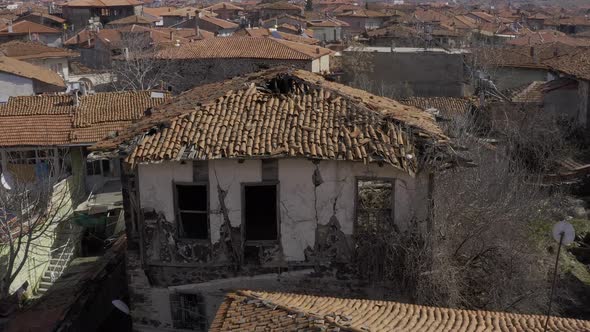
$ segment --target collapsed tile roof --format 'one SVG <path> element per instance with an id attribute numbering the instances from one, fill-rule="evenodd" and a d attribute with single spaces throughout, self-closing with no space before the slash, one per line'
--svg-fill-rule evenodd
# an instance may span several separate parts
<path id="1" fill-rule="evenodd" d="M 459 115 L 468 113 L 474 105 L 468 98 L 448 97 L 410 97 L 399 101 L 403 104 L 420 108 L 425 110 L 433 108 L 438 110 L 447 115 Z"/>
<path id="2" fill-rule="evenodd" d="M 481 331 L 518 332 L 543 331 L 546 316 L 515 314 L 499 312 L 464 310 L 424 306 L 387 301 L 364 300 L 314 296 L 285 293 L 274 293 L 243 290 L 228 294 L 218 310 L 210 329 L 213 332 L 236 331 L 388 331 L 408 331 L 419 332 L 433 331 L 446 332 Z M 551 317 L 546 331 L 559 332 L 590 331 L 590 321 Z"/>
<path id="3" fill-rule="evenodd" d="M 590 81 L 590 50 L 587 50 L 579 52 L 561 56 L 545 61 L 545 64 L 554 70 L 565 74 L 570 75 L 579 79 Z"/>
<path id="4" fill-rule="evenodd" d="M 0 106 L 0 146 L 46 146 L 91 143 L 98 141 L 106 137 L 111 133 L 121 131 L 143 116 L 146 109 L 162 104 L 169 99 L 169 94 L 163 94 L 163 98 L 153 98 L 148 90 L 137 92 L 120 92 L 98 93 L 79 97 L 79 101 L 76 107 L 74 95 L 50 95 L 10 97 L 6 104 Z"/>
<path id="5" fill-rule="evenodd" d="M 322 76 L 301 70 L 287 70 L 282 67 L 195 88 L 180 95 L 172 102 L 157 108 L 150 117 L 144 118 L 126 135 L 96 144 L 95 150 L 114 150 L 118 145 L 133 142 L 128 148 L 127 162 L 132 164 L 170 160 L 199 160 L 230 158 L 264 158 L 297 157 L 368 162 L 383 162 L 413 174 L 418 170 L 418 154 L 424 143 L 442 147 L 447 140 L 431 115 L 414 107 L 403 105 L 391 99 L 376 96 L 367 92 L 325 80 Z"/>

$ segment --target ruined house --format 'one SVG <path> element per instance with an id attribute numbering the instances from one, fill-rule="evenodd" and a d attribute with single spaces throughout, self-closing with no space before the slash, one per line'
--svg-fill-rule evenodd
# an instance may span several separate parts
<path id="1" fill-rule="evenodd" d="M 124 157 L 124 203 L 127 209 L 128 253 L 132 316 L 136 330 L 169 329 L 206 329 L 223 297 L 219 294 L 206 297 L 196 287 L 219 293 L 220 283 L 228 282 L 233 287 L 242 287 L 240 276 L 249 276 L 249 280 L 267 289 L 277 282 L 277 277 L 269 277 L 265 273 L 285 272 L 280 275 L 320 266 L 329 267 L 353 261 L 355 233 L 372 223 L 385 223 L 403 232 L 412 223 L 428 226 L 433 182 L 431 166 L 449 162 L 446 139 L 430 114 L 417 108 L 326 80 L 321 76 L 306 71 L 278 68 L 199 87 L 182 94 L 170 102 L 155 108 L 150 116 L 137 123 L 129 132 L 99 143 L 94 147 L 101 152 L 116 151 Z M 368 189 L 383 197 L 373 204 L 365 193 Z"/>

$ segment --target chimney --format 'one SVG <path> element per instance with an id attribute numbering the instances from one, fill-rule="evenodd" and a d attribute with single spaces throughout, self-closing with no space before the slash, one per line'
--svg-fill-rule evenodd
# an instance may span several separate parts
<path id="1" fill-rule="evenodd" d="M 13 33 L 13 25 L 12 20 L 11 20 L 8 25 L 8 33 Z"/>
<path id="2" fill-rule="evenodd" d="M 196 14 L 194 18 L 195 32 L 195 34 L 198 38 L 200 35 L 200 28 L 199 26 L 200 22 L 199 12 L 194 13 Z"/>
<path id="3" fill-rule="evenodd" d="M 74 106 L 77 107 L 79 106 L 79 92 L 77 89 L 73 91 L 74 102 Z"/>
<path id="4" fill-rule="evenodd" d="M 170 39 L 172 42 L 173 38 L 173 31 L 170 31 Z"/>
<path id="5" fill-rule="evenodd" d="M 318 47 L 316 47 L 316 54 L 320 54 L 320 48 Z"/>
<path id="6" fill-rule="evenodd" d="M 533 59 L 534 63 L 538 63 L 538 61 L 536 51 L 534 46 L 531 46 L 530 49 L 530 55 Z"/>

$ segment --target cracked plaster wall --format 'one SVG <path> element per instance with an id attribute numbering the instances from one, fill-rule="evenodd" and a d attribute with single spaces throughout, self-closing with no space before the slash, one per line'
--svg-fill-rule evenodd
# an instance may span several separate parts
<path id="1" fill-rule="evenodd" d="M 373 177 L 397 179 L 395 190 L 395 220 L 401 227 L 413 217 L 419 220 L 425 220 L 428 216 L 428 176 L 411 177 L 405 173 L 389 166 L 380 167 L 376 164 L 367 165 L 355 162 L 329 161 L 322 161 L 317 164 L 305 159 L 279 159 L 280 203 L 280 231 L 283 256 L 286 261 L 305 261 L 305 248 L 314 248 L 316 224 L 326 225 L 335 214 L 344 235 L 352 235 L 355 204 L 355 177 Z M 219 210 L 219 201 L 217 193 L 217 182 L 227 193 L 225 201 L 232 227 L 238 227 L 241 222 L 241 182 L 261 182 L 261 160 L 247 160 L 241 163 L 235 160 L 218 160 L 209 162 L 209 173 L 211 242 L 215 243 L 219 241 L 220 227 L 223 221 L 223 216 Z M 139 164 L 139 184 L 141 205 L 144 210 L 153 210 L 163 213 L 168 221 L 175 220 L 172 181 L 192 182 L 192 163 L 165 162 L 156 164 Z M 312 178 L 317 166 L 323 182 L 315 188 Z"/>

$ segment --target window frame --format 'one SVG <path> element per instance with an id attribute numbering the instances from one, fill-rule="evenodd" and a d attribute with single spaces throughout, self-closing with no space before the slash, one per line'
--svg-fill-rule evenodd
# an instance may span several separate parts
<path id="1" fill-rule="evenodd" d="M 358 230 L 359 204 L 359 182 L 364 181 L 376 181 L 387 182 L 391 183 L 392 187 L 392 191 L 390 203 L 391 205 L 391 219 L 393 224 L 396 225 L 395 212 L 396 209 L 395 204 L 395 193 L 397 178 L 381 177 L 359 176 L 355 177 L 354 188 L 354 215 L 353 230 L 353 234 L 357 234 Z"/>
<path id="2" fill-rule="evenodd" d="M 184 239 L 189 240 L 194 242 L 210 244 L 211 240 L 210 211 L 210 189 L 208 181 L 195 181 L 191 182 L 181 181 L 173 181 L 172 183 L 174 206 L 175 221 L 177 225 L 176 230 L 177 235 L 179 239 Z M 180 210 L 179 205 L 178 193 L 177 186 L 205 186 L 206 194 L 206 211 L 190 210 Z M 206 215 L 207 233 L 207 238 L 202 239 L 198 238 L 187 237 L 184 231 L 183 226 L 182 220 L 181 213 L 187 213 L 204 214 Z"/>
<path id="3" fill-rule="evenodd" d="M 280 204 L 280 182 L 277 180 L 267 180 L 269 181 L 249 182 L 242 182 L 241 185 L 241 233 L 243 247 L 244 246 L 271 245 L 280 243 L 281 239 L 281 235 Z M 245 191 L 246 187 L 260 187 L 262 186 L 275 186 L 276 193 L 275 197 L 276 203 L 276 216 L 277 238 L 273 240 L 246 240 L 246 202 Z"/>

